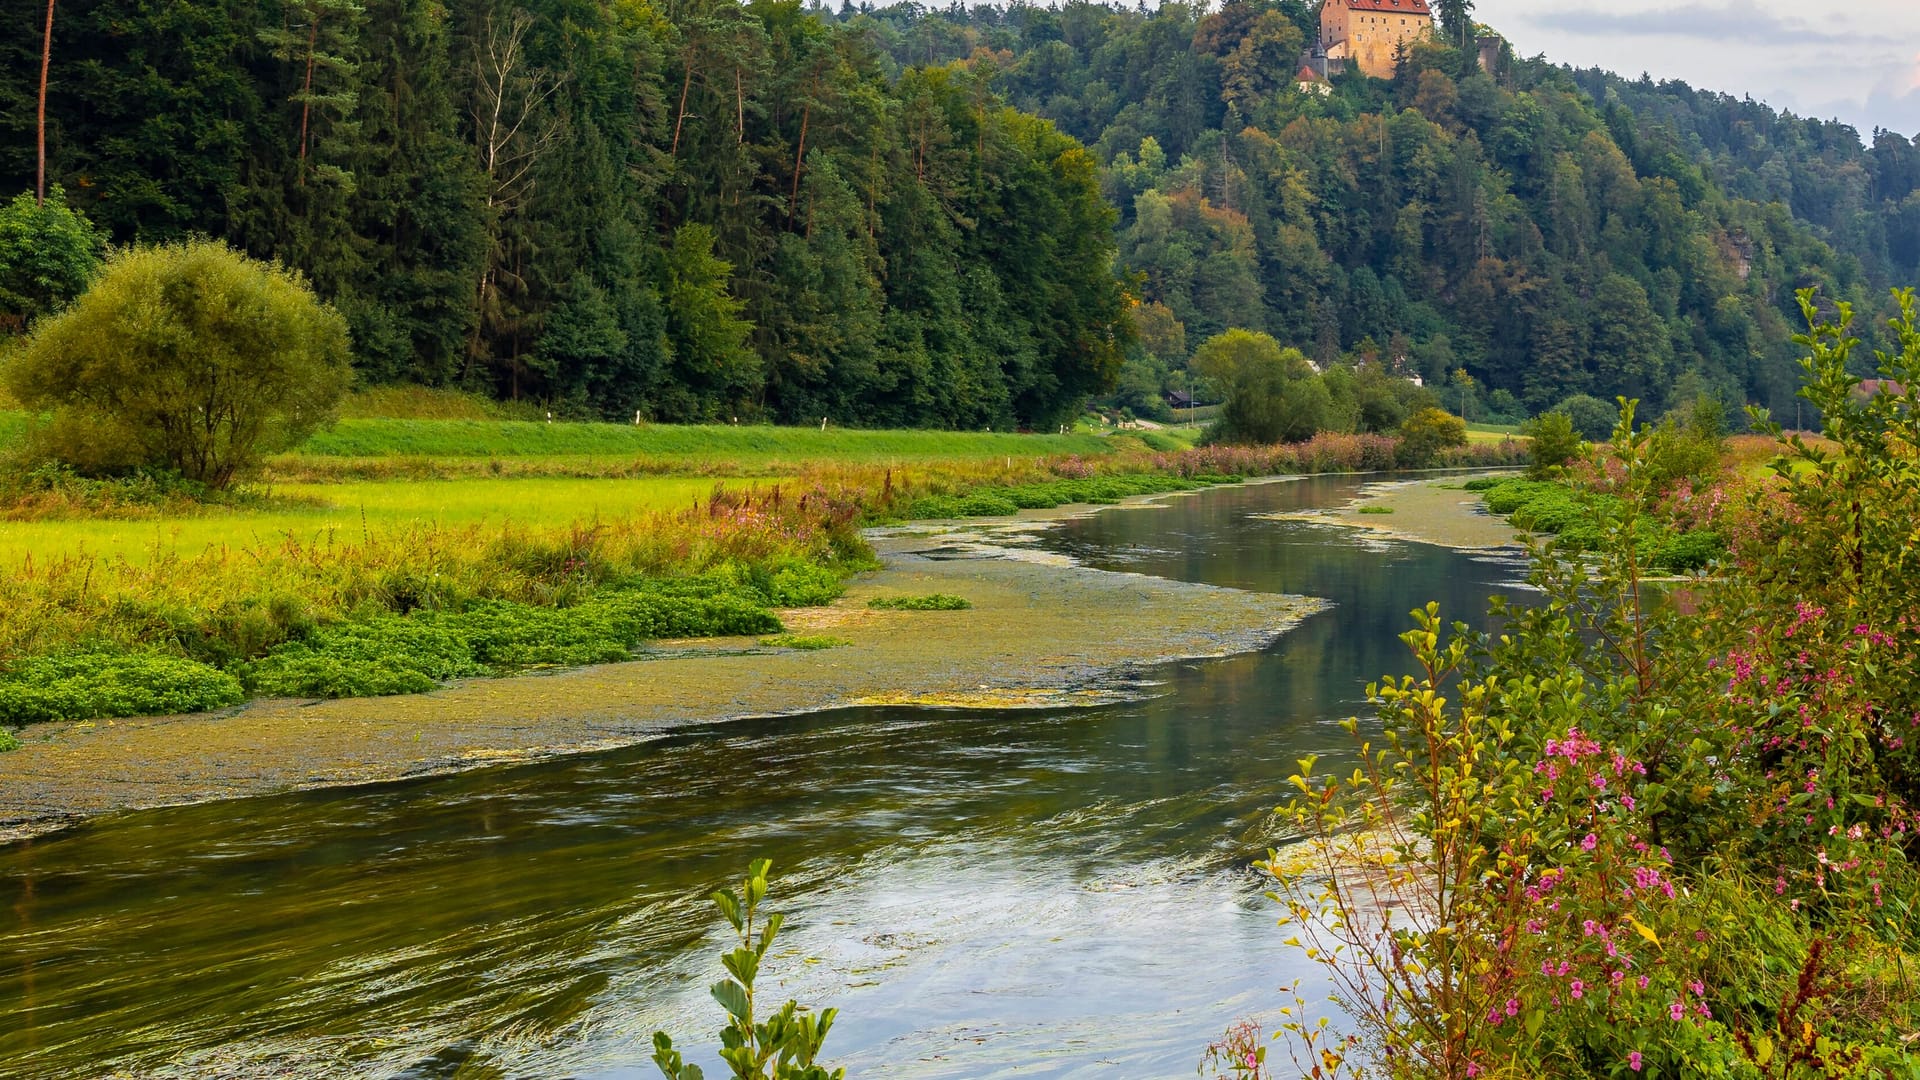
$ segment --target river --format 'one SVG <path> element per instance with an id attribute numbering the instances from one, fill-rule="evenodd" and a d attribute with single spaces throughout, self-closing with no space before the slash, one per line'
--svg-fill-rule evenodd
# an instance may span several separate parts
<path id="1" fill-rule="evenodd" d="M 1245 589 L 1322 596 L 1334 604 L 1261 652 L 1149 671 L 1136 700 L 1086 709 L 1002 712 L 882 707 L 694 727 L 627 750 L 400 784 L 311 792 L 112 816 L 68 832 L 0 849 L 1 1075 L 9 1077 L 652 1077 L 650 1032 L 666 1025 L 682 1045 L 711 1046 L 720 1015 L 704 988 L 718 977 L 719 917 L 702 897 L 760 855 L 775 859 L 773 909 L 790 913 L 761 996 L 840 1007 L 827 1057 L 856 1077 L 1190 1077 L 1206 1044 L 1239 1017 L 1273 1018 L 1279 985 L 1314 973 L 1284 945 L 1250 862 L 1272 838 L 1263 826 L 1299 756 L 1349 748 L 1337 721 L 1364 709 L 1364 682 L 1405 667 L 1406 612 L 1431 598 L 1453 616 L 1475 616 L 1525 574 L 1520 557 L 1476 555 L 1262 514 L 1344 503 L 1362 480 L 1328 477 L 1217 490 L 1064 522 L 1034 542 L 1097 567 Z"/>

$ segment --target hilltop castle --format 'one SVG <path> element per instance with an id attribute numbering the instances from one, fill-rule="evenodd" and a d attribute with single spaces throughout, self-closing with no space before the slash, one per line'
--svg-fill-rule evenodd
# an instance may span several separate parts
<path id="1" fill-rule="evenodd" d="M 1370 77 L 1391 78 L 1394 74 L 1397 52 L 1401 44 L 1426 36 L 1434 25 L 1427 0 L 1325 0 L 1320 17 L 1320 33 L 1316 51 L 1322 53 L 1328 61 L 1344 61 L 1352 63 Z"/>

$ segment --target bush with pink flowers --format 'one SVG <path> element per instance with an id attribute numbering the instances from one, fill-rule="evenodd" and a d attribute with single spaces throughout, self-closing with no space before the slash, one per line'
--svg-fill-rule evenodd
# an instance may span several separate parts
<path id="1" fill-rule="evenodd" d="M 1589 550 L 1576 555 L 1552 540 L 1538 549 L 1529 604 L 1495 607 L 1495 635 L 1444 624 L 1436 607 L 1420 610 L 1406 635 L 1416 674 L 1371 686 L 1378 720 L 1350 722 L 1363 747 L 1357 766 L 1330 775 L 1305 758 L 1287 812 L 1308 844 L 1268 863 L 1294 939 L 1325 965 L 1348 1023 L 1342 1031 L 1290 1018 L 1280 1033 L 1299 1075 L 1318 1077 L 1920 1077 L 1920 821 L 1920 539 L 1920 328 L 1912 294 L 1903 294 L 1899 352 L 1878 357 L 1883 378 L 1906 389 L 1859 398 L 1845 322 L 1820 324 L 1809 298 L 1805 395 L 1823 414 L 1828 445 L 1785 439 L 1775 481 L 1744 493 L 1730 557 L 1679 585 L 1650 583 L 1635 529 L 1673 490 L 1626 409 L 1606 461 L 1588 473 Z"/>

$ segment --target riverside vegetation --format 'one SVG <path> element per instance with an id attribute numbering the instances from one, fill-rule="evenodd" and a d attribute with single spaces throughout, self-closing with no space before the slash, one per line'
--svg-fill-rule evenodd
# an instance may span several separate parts
<path id="1" fill-rule="evenodd" d="M 0 719 L 9 723 L 204 710 L 262 695 L 325 697 L 420 692 L 449 679 L 628 659 L 649 639 L 781 633 L 776 608 L 825 603 L 839 594 L 844 575 L 872 564 L 858 527 L 874 522 L 990 515 L 1191 489 L 1248 476 L 1393 468 L 1397 443 L 1387 436 L 1322 436 L 1298 445 L 1153 450 L 1137 439 L 724 429 L 720 439 L 760 440 L 775 450 L 702 464 L 742 479 L 703 479 L 705 493 L 686 504 L 576 518 L 577 504 L 558 503 L 546 517 L 434 521 L 431 500 L 437 487 L 480 484 L 472 500 L 497 511 L 543 477 L 584 472 L 582 495 L 623 471 L 638 473 L 635 491 L 686 491 L 686 460 L 598 457 L 606 446 L 680 443 L 684 431 L 584 427 L 572 436 L 549 434 L 511 476 L 374 486 L 399 500 L 379 523 L 333 521 L 326 505 L 287 508 L 265 489 L 242 488 L 211 505 L 171 501 L 178 482 L 145 477 L 97 482 L 52 469 L 25 478 L 14 506 L 48 546 L 9 549 L 16 568 L 0 585 Z M 319 460 L 377 476 L 462 475 L 485 456 L 347 456 L 323 438 L 267 465 L 294 473 Z M 86 526 L 98 537 L 153 537 L 156 524 L 198 529 L 202 550 L 152 540 L 110 557 L 75 551 L 65 537 Z M 1510 442 L 1454 448 L 1441 463 L 1478 464 L 1518 462 L 1525 450 Z M 482 424 L 459 422 L 469 450 L 489 446 L 499 437 Z M 411 450 L 424 421 L 396 421 L 392 447 Z M 384 422 L 368 420 L 355 430 L 356 450 L 378 445 Z M 918 448 L 922 456 L 884 465 L 871 459 Z M 570 439 L 596 455 L 551 453 Z M 449 429 L 438 429 L 436 450 L 457 449 Z M 300 489 L 323 501 L 335 486 L 315 483 Z M 263 520 L 280 536 L 261 540 L 254 531 Z M 347 485 L 341 497 L 365 496 L 366 486 Z M 908 608 L 952 601 L 914 598 Z"/>
<path id="2" fill-rule="evenodd" d="M 1532 579 L 1542 598 L 1526 608 L 1494 605 L 1505 626 L 1486 635 L 1422 609 L 1405 636 L 1415 673 L 1370 686 L 1379 722 L 1348 725 L 1361 741 L 1360 762 L 1344 776 L 1302 759 L 1286 817 L 1309 838 L 1306 855 L 1268 861 L 1296 943 L 1327 967 L 1347 1024 L 1307 1021 L 1299 993 L 1278 1034 L 1299 1076 L 1897 1078 L 1920 1077 L 1920 819 L 1920 632 L 1913 524 L 1920 509 L 1920 332 L 1912 292 L 1901 293 L 1872 395 L 1851 370 L 1850 308 L 1823 324 L 1805 291 L 1805 397 L 1823 416 L 1825 442 L 1787 436 L 1766 476 L 1722 487 L 1701 518 L 1727 540 L 1724 551 L 1658 603 L 1648 589 L 1643 520 L 1670 515 L 1675 478 L 1663 468 L 1655 434 L 1633 428 L 1630 402 L 1608 452 L 1574 473 L 1576 521 L 1538 546 Z M 1267 1077 L 1266 1047 L 1236 1028 L 1231 1072 Z"/>

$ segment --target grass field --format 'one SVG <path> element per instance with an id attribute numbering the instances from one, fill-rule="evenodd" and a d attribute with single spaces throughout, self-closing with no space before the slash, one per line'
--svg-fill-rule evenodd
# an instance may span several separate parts
<path id="1" fill-rule="evenodd" d="M 1106 453 L 1110 448 L 1103 438 L 1092 434 L 1040 435 L 938 431 L 900 431 L 716 425 L 629 425 L 598 423 L 542 423 L 507 421 L 342 419 L 332 430 L 316 434 L 298 449 L 299 455 L 370 457 L 409 456 L 461 457 L 624 456 L 697 463 L 720 459 L 742 464 L 796 464 L 813 461 L 872 463 Z"/>
<path id="2" fill-rule="evenodd" d="M 143 563 L 162 553 L 191 555 L 217 547 L 253 547 L 290 538 L 308 543 L 331 535 L 358 537 L 421 524 L 455 528 L 478 525 L 556 526 L 686 508 L 711 494 L 720 476 L 730 488 L 759 488 L 792 479 L 847 481 L 854 472 L 878 486 L 886 469 L 902 484 L 938 471 L 1021 471 L 1043 458 L 1071 455 L 1100 458 L 1136 440 L 1114 440 L 1083 430 L 1066 435 L 798 428 L 553 423 L 456 417 L 402 418 L 348 417 L 295 451 L 273 458 L 261 490 L 275 497 L 271 510 L 212 509 L 189 516 L 86 517 L 0 522 L 0 565 L 83 554 Z M 469 412 L 476 407 L 460 395 L 411 395 L 401 404 L 413 411 Z M 20 413 L 0 413 L 0 447 L 17 438 L 26 424 Z"/>
<path id="3" fill-rule="evenodd" d="M 1517 439 L 1521 438 L 1519 425 L 1501 425 L 1482 423 L 1468 423 L 1467 428 L 1467 435 L 1469 442 L 1482 442 L 1497 443 L 1509 438 Z"/>
<path id="4" fill-rule="evenodd" d="M 591 519 L 622 519 L 646 512 L 681 509 L 708 496 L 716 485 L 711 478 L 650 476 L 633 478 L 583 479 L 538 477 L 518 479 L 461 479 L 421 483 L 371 482 L 278 485 L 273 494 L 316 503 L 311 509 L 292 508 L 253 512 L 212 512 L 199 516 L 125 520 L 104 519 L 0 521 L 0 567 L 16 565 L 29 556 L 37 560 L 82 554 L 144 563 L 161 551 L 190 555 L 218 546 L 258 547 L 291 537 L 304 543 L 319 542 L 329 534 L 358 540 L 365 531 L 381 535 L 412 524 L 454 528 L 477 525 L 562 525 Z M 772 481 L 739 481 L 729 487 L 750 487 Z"/>

